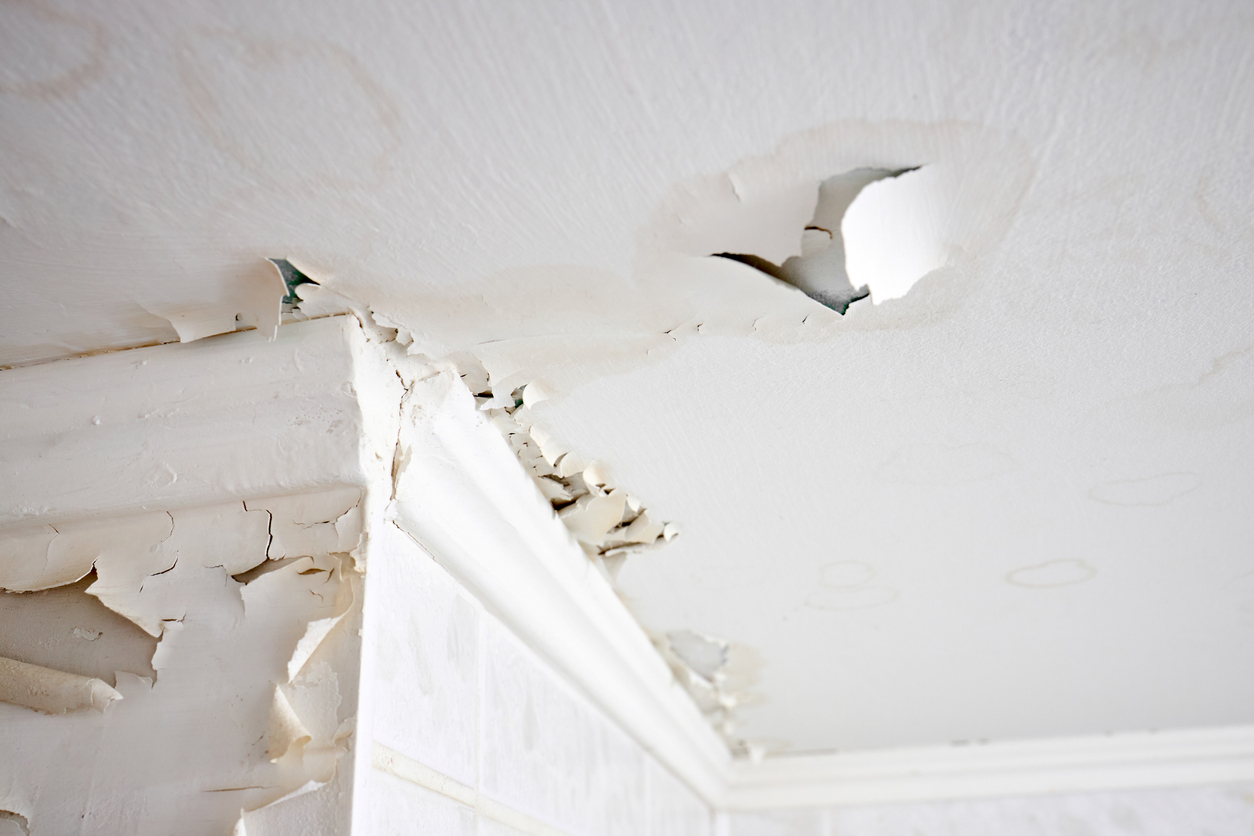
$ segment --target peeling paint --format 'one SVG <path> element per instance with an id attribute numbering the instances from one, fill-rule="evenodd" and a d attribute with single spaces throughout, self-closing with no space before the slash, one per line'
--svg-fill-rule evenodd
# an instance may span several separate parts
<path id="1" fill-rule="evenodd" d="M 356 703 L 356 635 L 361 579 L 350 553 L 364 536 L 356 514 L 363 495 L 355 487 L 293 497 L 279 497 L 23 530 L 1 538 L 0 587 L 47 590 L 0 597 L 0 615 L 14 607 L 19 617 L 45 600 L 74 619 L 59 633 L 35 636 L 26 644 L 66 671 L 14 659 L 0 659 L 0 699 L 13 705 L 0 705 L 0 749 L 34 752 L 19 763 L 0 763 L 0 807 L 19 811 L 42 832 L 130 832 L 143 820 L 145 832 L 224 833 L 236 822 L 300 792 L 313 792 L 335 779 L 338 764 L 353 744 Z M 114 686 L 74 668 L 95 651 L 108 652 L 117 642 L 118 624 L 90 609 L 95 598 L 125 619 L 126 629 L 148 636 L 151 677 L 118 670 Z M 164 806 L 153 809 L 145 796 L 154 764 L 183 763 L 185 767 L 163 768 Z M 108 773 L 98 773 L 92 765 L 104 758 L 115 764 Z M 83 751 L 76 767 L 58 753 Z M 61 770 L 55 783 L 40 777 L 53 768 Z M 88 571 L 68 585 L 52 586 L 84 571 Z M 26 710 L 69 713 L 60 718 Z M 45 623 L 31 619 L 32 631 Z"/>
<path id="2" fill-rule="evenodd" d="M 613 484 L 602 462 L 583 459 L 536 423 L 532 408 L 551 396 L 544 380 L 532 380 L 512 387 L 502 395 L 500 368 L 494 376 L 474 352 L 465 352 L 434 361 L 413 351 L 413 335 L 360 303 L 339 295 L 286 260 L 276 264 L 292 291 L 299 287 L 302 295 L 289 306 L 292 316 L 336 314 L 348 309 L 361 321 L 371 340 L 385 348 L 385 358 L 405 387 L 398 406 L 403 416 L 413 381 L 444 371 L 455 372 L 489 422 L 501 433 L 534 483 L 587 556 L 612 585 L 630 555 L 666 544 L 681 533 L 678 523 L 655 520 L 639 499 Z M 271 542 L 267 552 L 271 560 L 283 560 L 299 542 L 306 542 L 320 526 L 327 545 L 332 535 L 326 528 L 333 516 L 332 510 L 304 508 L 300 497 L 284 497 L 272 502 L 249 502 L 246 507 L 272 512 Z M 286 707 L 277 693 L 272 713 L 278 752 L 298 745 L 305 735 L 287 717 Z M 731 740 L 730 710 L 736 698 L 725 694 L 716 699 L 724 716 L 712 719 L 735 751 L 748 751 L 746 743 Z M 392 461 L 393 492 L 407 464 L 407 450 L 400 440 L 399 429 Z M 680 674 L 680 681 L 699 704 L 706 699 L 704 681 Z M 659 646 L 673 669 L 683 666 Z M 349 550 L 338 531 L 340 550 Z M 395 351 L 400 346 L 409 346 L 404 355 Z M 339 517 L 336 525 L 352 531 Z"/>
<path id="3" fill-rule="evenodd" d="M 0 657 L 0 701 L 28 708 L 48 714 L 57 714 L 89 708 L 104 712 L 109 704 L 123 698 L 116 690 L 100 679 L 85 677 Z"/>
<path id="4" fill-rule="evenodd" d="M 273 271 L 261 271 L 251 281 L 243 285 L 243 293 L 230 303 L 199 303 L 173 304 L 162 302 L 139 303 L 145 312 L 165 319 L 175 331 L 179 341 L 184 343 L 252 327 L 264 333 L 272 340 L 282 320 L 282 303 L 290 292 L 282 276 L 276 276 Z"/>
<path id="5" fill-rule="evenodd" d="M 846 228 L 845 220 L 865 189 L 875 182 L 899 177 L 916 169 L 891 170 L 874 168 L 857 168 L 845 173 L 831 176 L 819 184 L 817 202 L 813 217 L 800 233 L 800 255 L 792 255 L 778 265 L 761 256 L 726 253 L 716 254 L 745 264 L 802 290 L 807 296 L 843 316 L 851 303 L 871 295 L 869 284 L 852 282 L 848 268 L 848 249 L 860 254 L 867 245 L 865 238 L 894 239 L 909 232 L 893 229 L 894 223 L 901 223 L 892 208 L 880 207 L 873 220 Z M 879 276 L 880 271 L 859 266 L 856 275 Z M 933 264 L 912 277 L 911 283 L 941 264 Z"/>
<path id="6" fill-rule="evenodd" d="M 733 756 L 739 758 L 760 759 L 765 753 L 763 748 L 738 734 L 736 711 L 738 706 L 760 703 L 761 697 L 752 690 L 758 679 L 762 661 L 756 652 L 747 646 L 714 636 L 685 629 L 652 636 L 653 644 L 667 662 L 680 685 L 687 691 L 707 719 L 724 740 Z"/>
<path id="7" fill-rule="evenodd" d="M 459 365 L 462 378 L 491 424 L 504 436 L 535 483 L 575 539 L 613 582 L 627 556 L 668 543 L 681 532 L 678 524 L 654 520 L 639 499 L 612 484 L 603 464 L 595 460 L 587 461 L 568 449 L 536 423 L 530 407 L 546 397 L 543 382 L 518 387 L 505 396 L 495 395 L 488 372 L 464 356 Z"/>
<path id="8" fill-rule="evenodd" d="M 115 675 L 120 672 L 142 677 L 156 678 L 151 662 L 158 641 L 130 621 L 109 609 L 86 591 L 97 580 L 93 574 L 75 583 L 39 592 L 25 593 L 0 592 L 0 657 L 87 678 L 94 678 L 116 687 Z"/>

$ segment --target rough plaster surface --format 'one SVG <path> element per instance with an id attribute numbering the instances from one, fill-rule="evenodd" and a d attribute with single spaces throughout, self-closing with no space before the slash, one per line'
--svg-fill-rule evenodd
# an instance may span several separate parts
<path id="1" fill-rule="evenodd" d="M 629 560 L 619 579 L 646 627 L 723 635 L 761 654 L 756 705 L 739 708 L 743 735 L 765 748 L 795 751 L 1253 721 L 1254 682 L 1240 652 L 1254 637 L 1254 565 L 1248 560 L 1251 385 L 1252 60 L 1253 17 L 1241 3 L 923 4 L 616 5 L 516 8 L 487 3 L 350 7 L 198 3 L 110 12 L 79 3 L 4 5 L 0 41 L 0 244 L 4 256 L 3 363 L 23 363 L 219 330 L 269 321 L 270 257 L 291 256 L 320 281 L 396 323 L 417 354 L 473 353 L 501 392 L 540 381 L 551 395 L 533 415 L 565 445 L 606 462 L 614 478 L 687 533 L 662 551 Z M 896 301 L 856 303 L 844 319 L 746 266 L 703 256 L 729 250 L 779 261 L 798 253 L 820 180 L 857 166 L 943 165 L 955 184 L 924 212 L 948 263 Z"/>

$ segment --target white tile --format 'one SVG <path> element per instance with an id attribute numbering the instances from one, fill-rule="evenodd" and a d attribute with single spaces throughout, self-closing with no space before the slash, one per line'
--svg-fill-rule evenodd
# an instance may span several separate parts
<path id="1" fill-rule="evenodd" d="M 712 815 L 708 807 L 684 784 L 651 758 L 646 758 L 646 767 L 649 783 L 649 820 L 648 836 L 712 836 Z"/>
<path id="2" fill-rule="evenodd" d="M 368 606 L 373 609 L 376 650 L 374 680 L 366 685 L 373 696 L 373 739 L 468 786 L 476 786 L 477 697 L 479 608 L 431 557 L 393 526 L 384 526 L 372 542 L 367 580 Z"/>
<path id="3" fill-rule="evenodd" d="M 485 616 L 483 717 L 479 789 L 497 801 L 576 836 L 640 836 L 647 831 L 647 795 L 643 753 L 633 741 L 555 675 L 491 616 Z"/>
<path id="4" fill-rule="evenodd" d="M 476 836 L 475 814 L 472 810 L 447 797 L 379 770 L 371 770 L 365 799 L 366 809 L 364 815 L 357 820 L 365 823 L 365 833 L 360 836 L 458 836 Z"/>
<path id="5" fill-rule="evenodd" d="M 1254 784 L 1219 787 L 1201 787 L 1042 796 L 837 809 L 831 811 L 832 836 L 1057 836 L 1224 836 L 1254 833 Z"/>
<path id="6" fill-rule="evenodd" d="M 725 814 L 726 826 L 721 836 L 828 836 L 825 817 L 822 811 L 812 810 L 789 810 L 768 812 Z"/>

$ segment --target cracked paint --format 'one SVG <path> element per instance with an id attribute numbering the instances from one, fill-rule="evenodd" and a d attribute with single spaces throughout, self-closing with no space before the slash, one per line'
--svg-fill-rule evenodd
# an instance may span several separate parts
<path id="1" fill-rule="evenodd" d="M 544 398 L 542 384 L 520 386 L 505 396 L 497 396 L 492 389 L 489 375 L 479 366 L 463 361 L 461 379 L 473 393 L 478 407 L 507 441 L 541 492 L 584 551 L 614 581 L 626 557 L 667 543 L 681 532 L 677 523 L 654 520 L 639 499 L 611 483 L 603 464 L 595 460 L 587 461 L 568 449 L 536 423 L 530 406 Z"/>
<path id="2" fill-rule="evenodd" d="M 33 637 L 27 644 L 67 671 L 7 658 L 0 663 L 0 747 L 27 752 L 20 773 L 15 762 L 0 766 L 0 807 L 18 811 L 43 832 L 83 832 L 226 832 L 234 822 L 296 793 L 316 791 L 335 779 L 337 766 L 353 742 L 357 679 L 341 680 L 342 672 L 355 665 L 358 621 L 361 578 L 350 552 L 361 544 L 361 490 L 354 488 L 93 521 L 42 526 L 5 537 L 0 573 L 0 614 L 10 601 L 31 630 L 45 623 L 24 617 L 42 596 L 62 596 L 55 611 L 74 616 L 75 628 Z M 125 619 L 126 629 L 151 637 L 149 675 L 134 664 L 135 641 L 114 658 L 142 674 L 116 670 L 112 685 L 83 668 L 81 645 L 108 650 L 120 627 L 85 604 L 93 597 Z M 167 805 L 155 810 L 144 797 L 151 770 L 174 756 L 183 768 L 162 767 Z M 62 606 L 70 588 L 81 602 L 75 610 Z M 100 774 L 91 765 L 103 757 L 114 767 Z M 56 752 L 82 752 L 85 757 L 67 760 Z M 94 800 L 109 797 L 107 814 Z M 45 779 L 51 769 L 59 771 L 56 782 Z"/>

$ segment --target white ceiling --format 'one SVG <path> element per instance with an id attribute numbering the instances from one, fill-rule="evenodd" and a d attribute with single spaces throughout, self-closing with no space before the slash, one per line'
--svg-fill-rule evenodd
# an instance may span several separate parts
<path id="1" fill-rule="evenodd" d="M 375 3 L 6 4 L 0 11 L 0 363 L 16 364 L 176 338 L 168 320 L 190 312 L 247 313 L 269 269 L 262 258 L 289 256 L 328 285 L 414 333 L 414 349 L 433 356 L 471 350 L 505 388 L 541 379 L 554 396 L 534 407 L 538 421 L 572 448 L 607 462 L 615 480 L 685 532 L 666 548 L 628 561 L 619 582 L 650 630 L 690 629 L 736 641 L 754 704 L 739 707 L 740 734 L 773 750 L 807 751 L 1254 722 L 1254 431 L 1254 15 L 1245 3 L 535 3 Z M 744 265 L 700 257 L 725 250 L 779 260 L 797 252 L 822 179 L 855 167 L 943 166 L 955 184 L 939 208 L 950 262 L 893 302 L 856 302 L 845 319 Z"/>

